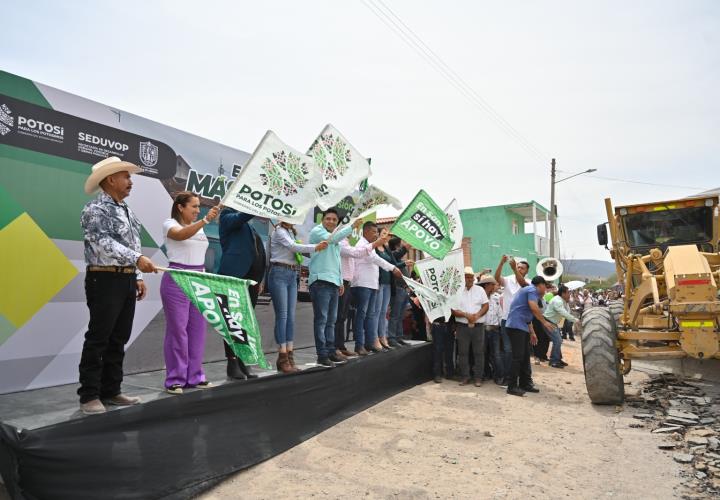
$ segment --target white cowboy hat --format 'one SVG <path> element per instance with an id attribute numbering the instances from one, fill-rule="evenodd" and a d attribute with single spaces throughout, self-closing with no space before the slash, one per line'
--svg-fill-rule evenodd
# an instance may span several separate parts
<path id="1" fill-rule="evenodd" d="M 473 267 L 468 266 L 464 268 L 464 274 L 467 275 L 475 275 L 475 273 L 472 268 Z"/>
<path id="2" fill-rule="evenodd" d="M 111 175 L 118 172 L 126 171 L 132 174 L 142 172 L 141 168 L 131 162 L 123 161 L 119 158 L 114 156 L 105 159 L 93 165 L 91 174 L 86 180 L 84 188 L 86 194 L 94 194 L 99 188 L 99 184 L 102 180 Z"/>

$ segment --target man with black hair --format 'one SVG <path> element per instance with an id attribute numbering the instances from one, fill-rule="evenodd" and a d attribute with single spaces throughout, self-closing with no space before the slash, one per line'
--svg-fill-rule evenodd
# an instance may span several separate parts
<path id="1" fill-rule="evenodd" d="M 543 315 L 538 305 L 539 298 L 545 293 L 547 284 L 544 278 L 536 275 L 532 280 L 530 285 L 522 288 L 517 293 L 510 307 L 506 324 L 507 333 L 512 347 L 512 360 L 507 393 L 511 395 L 522 396 L 527 392 L 540 392 L 532 383 L 530 368 L 530 344 L 535 345 L 537 341 L 537 336 L 530 325 L 534 317 L 549 331 L 554 327 Z"/>
<path id="2" fill-rule="evenodd" d="M 398 278 L 402 279 L 402 274 L 397 267 L 383 259 L 373 251 L 355 260 L 355 271 L 351 286 L 355 304 L 354 332 L 355 336 L 355 352 L 361 356 L 367 355 L 369 351 L 380 352 L 384 349 L 377 336 L 377 330 L 378 322 L 375 313 L 380 309 L 375 306 L 379 284 L 379 268 L 393 273 Z M 366 221 L 363 226 L 363 236 L 354 247 L 359 250 L 369 248 L 380 238 L 377 226 L 373 221 Z M 386 244 L 389 239 L 389 234 L 384 233 L 381 241 Z"/>
<path id="3" fill-rule="evenodd" d="M 324 241 L 329 242 L 326 250 L 313 254 L 309 264 L 309 275 L 308 279 L 314 315 L 314 334 L 317 354 L 318 358 L 317 363 L 330 368 L 346 362 L 344 356 L 338 356 L 335 347 L 335 326 L 339 296 L 343 294 L 344 290 L 341 273 L 341 266 L 339 242 L 351 234 L 353 227 L 349 226 L 342 229 L 333 234 L 339 222 L 339 216 L 336 208 L 329 208 L 323 213 L 322 222 L 312 229 L 309 236 L 309 244 L 317 244 Z"/>
<path id="4" fill-rule="evenodd" d="M 563 368 L 568 365 L 562 359 L 562 350 L 561 352 L 562 338 L 559 325 L 563 320 L 567 323 L 571 323 L 574 319 L 567 306 L 570 295 L 569 289 L 564 285 L 560 285 L 555 296 L 549 301 L 544 312 L 544 317 L 554 325 L 554 330 L 548 331 L 552 344 L 552 348 L 550 358 L 550 366 L 554 368 Z"/>
<path id="5" fill-rule="evenodd" d="M 506 324 L 511 305 L 518 291 L 529 284 L 527 277 L 529 269 L 529 265 L 525 259 L 503 255 L 497 268 L 494 277 L 498 284 L 503 287 L 502 302 L 502 315 L 500 332 L 500 336 L 502 345 L 504 366 L 503 367 L 504 379 L 503 383 L 507 384 L 512 362 L 511 343 L 507 333 Z M 505 264 L 508 262 L 513 274 L 502 277 L 502 271 Z"/>

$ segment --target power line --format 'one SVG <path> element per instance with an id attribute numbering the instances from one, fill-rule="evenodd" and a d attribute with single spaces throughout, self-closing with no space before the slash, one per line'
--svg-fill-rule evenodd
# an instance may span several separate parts
<path id="1" fill-rule="evenodd" d="M 639 181 L 633 180 L 608 177 L 591 175 L 587 175 L 587 177 L 597 179 L 609 181 L 628 183 L 644 185 L 659 187 L 665 187 L 681 189 L 698 190 L 702 190 L 706 188 L 703 188 L 668 184 L 652 183 L 643 181 Z"/>
<path id="2" fill-rule="evenodd" d="M 364 5 L 415 52 L 422 58 L 449 83 L 474 105 L 480 109 L 505 133 L 512 138 L 532 156 L 545 163 L 547 157 L 535 147 L 506 120 L 461 77 L 405 23 L 381 0 L 362 0 Z"/>
<path id="3" fill-rule="evenodd" d="M 588 178 L 618 182 L 638 184 L 651 186 L 662 187 L 666 187 L 682 189 L 699 190 L 704 190 L 707 188 L 702 188 L 690 186 L 686 186 L 670 184 L 653 183 L 642 181 L 601 176 L 593 175 L 587 175 Z M 576 174 L 576 172 L 571 172 L 557 169 L 557 172 L 567 174 Z"/>

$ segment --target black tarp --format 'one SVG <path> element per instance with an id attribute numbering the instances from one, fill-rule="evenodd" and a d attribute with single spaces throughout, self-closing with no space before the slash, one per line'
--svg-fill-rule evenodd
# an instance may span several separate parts
<path id="1" fill-rule="evenodd" d="M 189 498 L 234 472 L 262 462 L 310 438 L 331 426 L 397 393 L 430 379 L 432 350 L 428 343 L 354 360 L 334 369 L 312 369 L 293 375 L 279 375 L 226 385 L 151 402 L 129 408 L 31 430 L 20 430 L 0 423 L 0 473 L 13 499 L 63 499 L 120 498 L 124 499 Z"/>

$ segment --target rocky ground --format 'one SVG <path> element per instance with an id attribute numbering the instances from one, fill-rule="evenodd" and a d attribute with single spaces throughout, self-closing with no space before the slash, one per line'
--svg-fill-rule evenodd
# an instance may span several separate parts
<path id="1" fill-rule="evenodd" d="M 519 398 L 505 395 L 504 389 L 487 382 L 482 388 L 458 386 L 457 382 L 427 383 L 395 396 L 264 463 L 237 474 L 201 497 L 206 500 L 233 498 L 524 498 L 612 498 L 657 499 L 714 496 L 715 469 L 720 465 L 715 449 L 717 406 L 714 397 L 716 386 L 698 381 L 669 380 L 667 394 L 658 379 L 636 370 L 627 379 L 632 401 L 622 407 L 591 406 L 585 390 L 578 342 L 564 344 L 565 358 L 571 365 L 563 370 L 533 364 L 534 378 L 542 392 Z"/>

